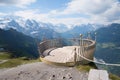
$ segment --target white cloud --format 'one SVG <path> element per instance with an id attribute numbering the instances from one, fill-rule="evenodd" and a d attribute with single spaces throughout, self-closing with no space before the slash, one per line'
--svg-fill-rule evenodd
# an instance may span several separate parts
<path id="1" fill-rule="evenodd" d="M 109 21 L 118 20 L 120 19 L 120 3 L 114 3 L 110 9 L 106 11 L 103 15 L 104 16 L 107 18 L 108 18 Z"/>
<path id="2" fill-rule="evenodd" d="M 120 3 L 116 2 L 112 4 L 111 3 L 111 7 L 107 9 L 107 10 L 100 14 L 96 14 L 98 15 L 92 14 L 91 16 L 91 20 L 95 22 L 93 23 L 100 23 L 103 24 L 101 23 L 105 24 L 116 23 L 120 23 L 120 13 L 119 15 L 120 11 L 120 7 L 119 9 L 120 5 Z"/>
<path id="3" fill-rule="evenodd" d="M 87 19 L 82 19 L 87 21 L 85 22 L 94 23 L 111 23 L 116 21 L 118 22 L 120 18 L 120 13 L 119 15 L 120 11 L 120 2 L 117 0 L 73 0 L 67 4 L 67 8 L 63 10 L 63 11 L 62 13 L 67 15 L 72 14 L 72 15 L 81 14 L 85 14 L 89 16 L 90 17 L 86 20 Z"/>
<path id="4" fill-rule="evenodd" d="M 26 7 L 26 6 L 31 4 L 32 3 L 36 2 L 36 0 L 0 0 L 0 5 L 2 6 L 6 6 L 11 5 L 19 7 Z"/>
<path id="5" fill-rule="evenodd" d="M 53 20 L 52 18 L 50 22 L 54 24 L 57 24 L 62 23 L 67 25 L 80 24 L 86 24 L 87 19 L 81 18 L 63 18 L 57 19 L 59 18 L 54 18 Z"/>
<path id="6" fill-rule="evenodd" d="M 79 22 L 79 18 L 56 18 L 56 16 L 61 15 L 56 13 L 59 13 L 55 11 L 57 10 L 50 11 L 49 13 L 40 13 L 40 11 L 38 10 L 24 10 L 22 11 L 17 11 L 13 14 L 16 16 L 19 16 L 25 19 L 34 19 L 38 21 L 45 22 L 49 22 L 55 24 L 63 23 L 66 24 L 72 24 L 77 23 L 78 20 Z"/>
<path id="7" fill-rule="evenodd" d="M 89 0 L 73 0 L 69 3 L 68 4 L 68 5 L 66 9 L 63 11 L 66 13 L 78 13 L 91 14 L 99 14 L 104 12 L 112 6 L 111 4 L 112 4 L 116 1 L 114 0 L 91 0 L 93 1 Z"/>
<path id="8" fill-rule="evenodd" d="M 5 13 L 1 13 L 0 11 L 0 16 L 4 16 L 8 14 Z"/>
<path id="9" fill-rule="evenodd" d="M 27 19 L 30 18 L 28 19 L 33 19 L 38 20 L 44 22 L 50 22 L 55 24 L 62 23 L 69 25 L 76 24 L 84 24 L 91 23 L 95 24 L 93 23 L 103 24 L 107 24 L 115 22 L 120 23 L 120 2 L 119 2 L 116 0 L 72 0 L 72 1 L 68 3 L 66 8 L 63 10 L 53 10 L 47 13 L 41 13 L 38 9 L 34 10 L 30 10 L 16 11 L 13 15 L 20 16 Z M 85 15 L 82 17 L 83 16 L 73 17 L 76 15 L 81 15 L 81 14 Z M 88 17 L 86 17 L 87 14 Z"/>
<path id="10" fill-rule="evenodd" d="M 19 16 L 24 18 L 27 19 L 31 19 L 35 18 L 36 13 L 37 15 L 37 10 L 25 10 L 21 11 L 17 11 L 13 14 L 16 16 Z"/>
<path id="11" fill-rule="evenodd" d="M 43 16 L 46 16 L 46 19 L 42 19 L 45 21 L 50 22 L 57 24 L 55 23 L 63 23 L 68 25 L 73 24 L 85 24 L 90 23 L 95 24 L 93 23 L 103 24 L 107 24 L 115 22 L 120 23 L 120 2 L 117 0 L 72 0 L 72 1 L 68 3 L 66 8 L 65 9 L 61 11 L 62 10 L 53 10 L 48 13 L 46 13 L 48 14 Z M 86 18 L 86 16 L 82 16 L 74 17 L 73 16 L 77 15 L 81 15 L 81 14 L 89 16 L 89 17 Z M 66 17 L 67 16 L 69 17 Z"/>
<path id="12" fill-rule="evenodd" d="M 47 22 L 49 19 L 49 14 L 44 13 L 46 14 L 40 13 L 40 11 L 38 9 L 34 10 L 36 9 L 32 10 L 27 10 L 17 11 L 13 14 L 16 16 L 19 16 L 25 19 L 34 19 L 38 21 Z"/>

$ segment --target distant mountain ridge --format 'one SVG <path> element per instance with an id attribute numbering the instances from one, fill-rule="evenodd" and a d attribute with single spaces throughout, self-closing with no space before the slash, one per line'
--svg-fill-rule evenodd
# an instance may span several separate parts
<path id="1" fill-rule="evenodd" d="M 86 25 L 84 24 L 80 25 L 76 25 L 71 29 L 63 33 L 62 34 L 63 37 L 65 38 L 66 37 L 70 38 L 75 37 L 73 38 L 78 37 L 79 37 L 80 34 L 84 34 L 84 35 L 88 33 L 89 32 L 91 32 L 97 30 L 99 27 L 97 25 L 87 24 Z M 103 26 L 99 26 L 101 27 Z"/>
<path id="2" fill-rule="evenodd" d="M 120 24 L 116 23 L 114 23 L 105 27 L 99 28 L 101 29 L 96 30 L 97 34 L 97 41 L 100 42 L 119 42 L 120 40 Z"/>
<path id="3" fill-rule="evenodd" d="M 46 23 L 35 21 L 37 20 L 32 20 L 28 19 L 26 20 L 22 18 L 18 17 L 7 16 L 4 18 L 0 18 L 0 27 L 1 29 L 10 30 L 8 29 L 12 28 L 29 36 L 36 38 L 42 39 L 44 37 L 49 38 L 47 39 L 60 38 L 58 37 L 69 38 L 78 37 L 80 33 L 81 34 L 82 34 L 86 35 L 88 31 L 89 32 L 93 32 L 95 31 L 99 33 L 97 30 L 100 28 L 109 27 L 109 26 L 113 26 L 113 24 L 108 25 L 96 24 L 86 24 L 76 25 L 72 25 L 71 28 L 69 28 L 65 25 L 64 24 L 60 24 L 54 25 L 50 23 Z"/>
<path id="4" fill-rule="evenodd" d="M 16 29 L 18 31 L 30 36 L 40 38 L 38 39 L 42 39 L 43 36 L 49 39 L 62 37 L 69 37 L 69 35 L 74 34 L 87 33 L 85 32 L 93 31 L 99 28 L 100 27 L 102 27 L 102 25 L 88 24 L 76 25 L 70 26 L 73 28 L 68 28 L 67 25 L 63 24 L 58 24 L 54 25 L 50 23 L 46 23 L 40 22 L 34 20 L 30 20 L 30 19 L 25 20 L 22 18 L 17 18 L 11 17 L 13 18 L 9 17 L 11 18 L 4 17 L 6 18 L 1 18 L 0 21 L 0 28 L 5 29 L 9 30 L 7 29 L 11 28 Z"/>
<path id="5" fill-rule="evenodd" d="M 3 21 L 5 20 L 0 20 L 0 28 L 7 30 L 11 28 L 12 28 L 18 31 L 30 36 L 39 38 L 40 39 L 44 36 L 47 38 L 53 38 L 53 36 L 57 37 L 58 35 L 58 33 L 54 31 L 54 30 L 50 28 L 48 24 L 43 23 L 39 23 L 34 20 L 29 20 L 29 19 L 25 21 L 23 20 L 17 20 L 11 19 L 13 20 L 9 20 Z"/>

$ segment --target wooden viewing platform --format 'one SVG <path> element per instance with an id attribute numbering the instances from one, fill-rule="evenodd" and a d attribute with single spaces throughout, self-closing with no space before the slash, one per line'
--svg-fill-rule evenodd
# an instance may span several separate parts
<path id="1" fill-rule="evenodd" d="M 95 50 L 95 46 L 96 42 L 94 40 L 88 39 L 70 39 L 65 42 L 60 39 L 57 40 L 47 40 L 40 43 L 39 47 L 39 51 L 41 56 L 40 59 L 44 62 L 50 64 L 60 65 L 65 66 L 74 66 L 74 65 L 79 63 L 80 64 L 87 64 L 90 62 L 86 60 L 81 57 L 82 56 L 83 56 L 88 59 L 93 60 L 93 55 Z"/>

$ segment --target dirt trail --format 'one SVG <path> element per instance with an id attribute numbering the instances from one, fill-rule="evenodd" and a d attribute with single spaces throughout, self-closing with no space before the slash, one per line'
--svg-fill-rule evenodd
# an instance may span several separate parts
<path id="1" fill-rule="evenodd" d="M 6 69 L 8 70 L 4 70 L 1 72 L 0 70 L 0 80 L 87 80 L 88 76 L 88 73 L 84 72 L 82 72 L 78 71 L 75 67 L 66 67 L 56 66 L 44 64 L 43 62 L 36 62 L 38 63 L 34 63 L 22 65 L 14 68 Z"/>

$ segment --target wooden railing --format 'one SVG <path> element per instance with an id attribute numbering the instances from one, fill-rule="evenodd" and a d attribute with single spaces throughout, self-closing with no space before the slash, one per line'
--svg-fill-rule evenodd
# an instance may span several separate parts
<path id="1" fill-rule="evenodd" d="M 60 39 L 46 40 L 44 41 L 39 44 L 39 50 L 40 56 L 42 56 L 44 51 L 51 48 L 57 48 L 65 46 L 81 46 L 88 50 L 94 47 L 95 47 L 95 41 L 88 39 L 83 39 L 81 43 L 81 40 L 77 38 L 75 39 L 76 38 L 72 39 Z"/>

